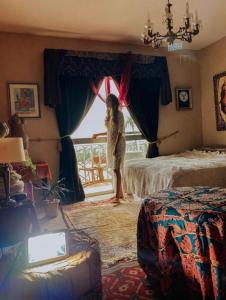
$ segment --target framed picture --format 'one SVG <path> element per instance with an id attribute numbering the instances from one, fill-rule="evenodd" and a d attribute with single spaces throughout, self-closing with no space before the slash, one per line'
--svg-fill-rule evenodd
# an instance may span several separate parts
<path id="1" fill-rule="evenodd" d="M 176 108 L 177 110 L 181 110 L 192 109 L 192 92 L 191 88 L 177 88 L 175 89 L 176 95 Z"/>
<path id="2" fill-rule="evenodd" d="M 29 84 L 23 83 L 9 83 L 9 91 L 10 111 L 11 115 L 18 114 L 19 117 L 26 118 L 39 118 L 41 117 L 40 110 L 40 106 L 38 92 L 38 84 L 34 83 Z"/>
<path id="3" fill-rule="evenodd" d="M 225 72 L 218 74 L 213 77 L 214 87 L 215 103 L 216 123 L 217 131 L 219 131 L 226 130 L 226 72 Z"/>

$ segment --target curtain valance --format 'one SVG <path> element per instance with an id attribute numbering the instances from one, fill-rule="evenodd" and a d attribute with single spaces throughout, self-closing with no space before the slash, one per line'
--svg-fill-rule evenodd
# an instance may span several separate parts
<path id="1" fill-rule="evenodd" d="M 61 76 L 82 77 L 90 78 L 92 80 L 98 80 L 106 76 L 111 76 L 120 79 L 128 63 L 129 58 L 131 61 L 131 72 L 130 77 L 134 79 L 147 79 L 156 78 L 160 79 L 160 103 L 166 105 L 172 101 L 172 98 L 170 84 L 168 69 L 166 57 L 154 56 L 147 56 L 128 53 L 124 54 L 85 52 L 79 52 L 55 49 L 44 49 L 44 63 L 45 99 L 45 104 L 49 106 L 54 107 L 62 102 L 59 86 L 59 79 Z"/>

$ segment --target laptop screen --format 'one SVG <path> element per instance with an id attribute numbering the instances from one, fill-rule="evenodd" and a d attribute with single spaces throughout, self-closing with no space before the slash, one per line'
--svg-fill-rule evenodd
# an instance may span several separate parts
<path id="1" fill-rule="evenodd" d="M 33 236 L 28 238 L 27 245 L 27 253 L 28 265 L 37 265 L 50 262 L 61 259 L 67 256 L 68 254 L 67 240 L 66 233 L 65 231 L 59 231 L 59 232 L 40 234 L 42 235 Z"/>

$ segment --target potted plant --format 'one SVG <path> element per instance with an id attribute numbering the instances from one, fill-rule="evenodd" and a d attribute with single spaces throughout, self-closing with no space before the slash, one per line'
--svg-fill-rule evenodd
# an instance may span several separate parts
<path id="1" fill-rule="evenodd" d="M 63 184 L 64 179 L 65 178 L 61 179 L 58 179 L 50 183 L 42 183 L 41 187 L 38 187 L 39 190 L 40 188 L 43 192 L 44 200 L 44 205 L 45 213 L 47 218 L 52 218 L 57 217 L 60 200 L 65 196 L 65 192 L 69 192 L 70 191 L 66 188 L 64 182 Z"/>

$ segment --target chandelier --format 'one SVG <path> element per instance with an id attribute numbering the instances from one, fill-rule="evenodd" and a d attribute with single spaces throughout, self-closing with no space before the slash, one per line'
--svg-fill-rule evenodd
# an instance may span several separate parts
<path id="1" fill-rule="evenodd" d="M 197 11 L 194 18 L 192 13 L 190 13 L 189 8 L 189 4 L 187 0 L 186 4 L 186 8 L 185 15 L 183 19 L 183 25 L 179 27 L 178 31 L 174 32 L 173 21 L 173 15 L 171 11 L 172 3 L 168 0 L 165 9 L 165 14 L 163 17 L 163 24 L 166 24 L 167 32 L 164 36 L 158 32 L 153 32 L 153 25 L 148 17 L 147 23 L 144 28 L 146 28 L 142 34 L 142 40 L 146 45 L 150 44 L 154 48 L 158 48 L 162 45 L 162 41 L 166 41 L 169 45 L 173 44 L 175 40 L 179 40 L 184 41 L 191 43 L 193 36 L 198 35 L 200 30 L 201 22 L 198 18 Z"/>

